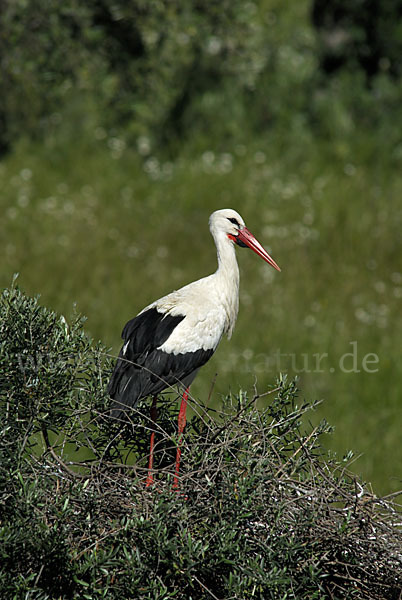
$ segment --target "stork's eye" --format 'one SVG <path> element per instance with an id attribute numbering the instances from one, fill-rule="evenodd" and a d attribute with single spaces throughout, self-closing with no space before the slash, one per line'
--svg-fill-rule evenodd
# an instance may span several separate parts
<path id="1" fill-rule="evenodd" d="M 228 218 L 228 219 L 231 223 L 235 225 L 236 225 L 239 229 L 240 225 L 237 219 L 235 218 Z"/>

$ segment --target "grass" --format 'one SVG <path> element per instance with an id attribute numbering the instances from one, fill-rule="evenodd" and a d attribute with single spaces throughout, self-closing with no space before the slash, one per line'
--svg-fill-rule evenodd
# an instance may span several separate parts
<path id="1" fill-rule="evenodd" d="M 400 397 L 402 378 L 400 351 L 402 272 L 400 261 L 402 221 L 401 203 L 402 179 L 391 160 L 376 160 L 376 141 L 362 132 L 346 146 L 307 138 L 294 145 L 272 136 L 238 144 L 185 147 L 174 162 L 151 150 L 146 156 L 96 128 L 65 145 L 50 139 L 43 144 L 23 143 L 0 164 L 1 209 L 0 236 L 2 260 L 0 271 L 1 286 L 9 286 L 14 272 L 19 272 L 19 286 L 29 294 L 41 294 L 41 303 L 69 316 L 75 302 L 79 311 L 88 316 L 87 330 L 118 352 L 122 325 L 150 301 L 216 269 L 215 250 L 207 228 L 208 216 L 216 208 L 231 207 L 241 212 L 248 226 L 272 254 L 283 270 L 279 275 L 250 252 L 238 252 L 241 275 L 240 313 L 232 341 L 223 341 L 217 353 L 195 381 L 192 394 L 205 399 L 217 372 L 211 403 L 218 405 L 228 388 L 264 389 L 280 370 L 299 375 L 306 396 L 324 400 L 314 418 L 325 418 L 337 429 L 327 444 L 341 456 L 351 449 L 361 456 L 351 467 L 373 484 L 375 493 L 385 494 L 401 488 Z"/>

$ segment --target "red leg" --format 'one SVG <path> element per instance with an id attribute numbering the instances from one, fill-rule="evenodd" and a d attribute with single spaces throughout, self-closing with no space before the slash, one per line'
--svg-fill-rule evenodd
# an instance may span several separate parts
<path id="1" fill-rule="evenodd" d="M 146 481 L 146 487 L 151 486 L 154 482 L 153 474 L 152 471 L 153 467 L 154 451 L 155 435 L 155 431 L 152 431 L 150 439 L 150 448 L 148 468 L 148 473 Z M 154 396 L 150 412 L 150 414 L 153 424 L 155 424 L 157 419 L 157 400 L 156 396 Z"/>
<path id="2" fill-rule="evenodd" d="M 187 404 L 188 398 L 189 388 L 187 388 L 183 395 L 179 412 L 178 421 L 178 444 L 176 457 L 175 474 L 173 484 L 173 489 L 178 489 L 179 470 L 180 466 L 181 452 L 181 446 L 183 433 L 186 423 L 186 414 Z"/>

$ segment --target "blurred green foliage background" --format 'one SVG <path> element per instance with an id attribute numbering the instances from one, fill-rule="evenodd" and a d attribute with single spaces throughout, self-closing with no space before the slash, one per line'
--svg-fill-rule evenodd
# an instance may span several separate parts
<path id="1" fill-rule="evenodd" d="M 151 300 L 215 270 L 215 250 L 207 228 L 209 213 L 219 208 L 234 207 L 283 269 L 279 275 L 249 252 L 238 252 L 242 280 L 240 313 L 233 340 L 224 343 L 193 384 L 193 395 L 206 397 L 217 372 L 212 401 L 218 403 L 229 387 L 265 390 L 280 370 L 299 375 L 305 396 L 325 399 L 315 418 L 325 418 L 336 427 L 327 444 L 342 456 L 351 448 L 361 457 L 352 465 L 381 495 L 401 488 L 402 462 L 400 398 L 402 383 L 401 339 L 402 265 L 402 82 L 401 78 L 402 10 L 401 0 L 349 2 L 345 0 L 285 0 L 180 2 L 176 0 L 65 0 L 3 0 L 0 23 L 0 203 L 1 285 L 9 286 L 14 272 L 19 272 L 19 284 L 28 294 L 41 294 L 41 302 L 69 316 L 74 303 L 88 317 L 87 330 L 118 352 L 122 325 Z"/>

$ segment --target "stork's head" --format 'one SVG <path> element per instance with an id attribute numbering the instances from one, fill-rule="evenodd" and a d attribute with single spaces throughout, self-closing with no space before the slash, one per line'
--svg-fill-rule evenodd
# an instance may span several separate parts
<path id="1" fill-rule="evenodd" d="M 232 209 L 220 209 L 211 214 L 209 221 L 210 230 L 215 239 L 225 237 L 230 243 L 235 244 L 241 247 L 247 247 L 251 249 L 268 263 L 280 272 L 279 267 L 249 230 L 247 229 L 241 215 Z"/>

